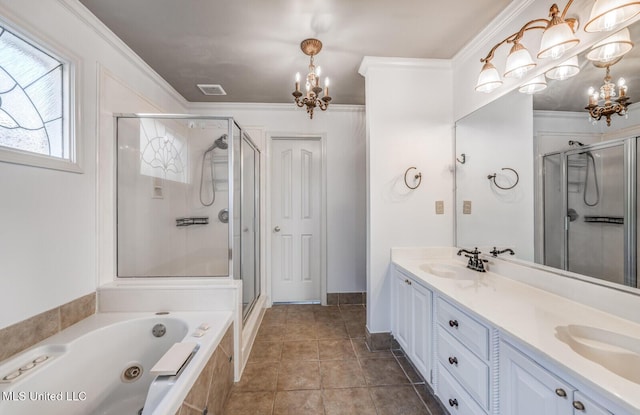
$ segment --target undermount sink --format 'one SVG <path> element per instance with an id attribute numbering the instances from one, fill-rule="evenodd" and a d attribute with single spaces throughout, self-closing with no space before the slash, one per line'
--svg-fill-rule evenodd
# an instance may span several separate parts
<path id="1" fill-rule="evenodd" d="M 450 263 L 428 262 L 419 266 L 421 270 L 430 274 L 443 278 L 467 280 L 472 280 L 478 278 L 478 273 L 463 266 Z"/>
<path id="2" fill-rule="evenodd" d="M 575 352 L 614 373 L 630 381 L 640 384 L 640 338 L 636 338 L 598 328 L 579 325 L 556 326 L 556 337 L 571 347 Z"/>

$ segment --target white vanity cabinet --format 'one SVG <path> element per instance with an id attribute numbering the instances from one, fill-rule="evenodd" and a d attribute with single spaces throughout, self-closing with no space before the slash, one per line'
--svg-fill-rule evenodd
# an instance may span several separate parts
<path id="1" fill-rule="evenodd" d="M 418 282 L 416 278 L 408 275 L 394 268 L 393 272 L 392 291 L 393 313 L 392 318 L 392 331 L 394 336 L 416 368 L 427 382 L 431 383 L 432 359 L 432 328 L 433 324 L 432 315 L 432 292 Z"/>
<path id="2" fill-rule="evenodd" d="M 554 327 L 565 324 L 564 320 L 557 322 L 553 319 L 558 310 L 566 312 L 572 308 L 563 299 L 495 275 L 480 275 L 476 281 L 435 275 L 424 269 L 422 260 L 408 259 L 402 263 L 393 263 L 391 291 L 393 334 L 417 369 L 431 385 L 436 395 L 451 415 L 638 415 L 640 411 L 618 396 L 615 389 L 603 387 L 588 369 L 574 363 L 567 368 L 567 361 L 554 356 L 570 353 L 562 343 L 552 338 Z M 582 322 L 588 318 L 576 313 L 571 318 Z M 552 307 L 553 313 L 540 312 L 546 306 Z M 541 303 L 533 306 L 528 302 L 530 297 Z M 584 307 L 581 313 L 590 313 Z M 552 319 L 552 325 L 543 319 Z M 603 318 L 594 312 L 594 317 Z M 549 330 L 550 334 L 538 330 Z"/>
<path id="3" fill-rule="evenodd" d="M 481 415 L 490 410 L 491 384 L 491 359 L 490 328 L 441 297 L 436 296 L 436 314 L 437 324 L 436 328 L 438 371 L 437 393 L 452 414 L 459 413 L 472 413 Z"/>
<path id="4" fill-rule="evenodd" d="M 535 362 L 507 342 L 500 341 L 500 386 L 499 390 L 500 400 L 500 413 L 506 415 L 510 414 L 525 415 L 568 415 L 572 414 L 579 415 L 585 414 L 592 415 L 611 415 L 611 413 L 583 394 L 571 385 Z"/>

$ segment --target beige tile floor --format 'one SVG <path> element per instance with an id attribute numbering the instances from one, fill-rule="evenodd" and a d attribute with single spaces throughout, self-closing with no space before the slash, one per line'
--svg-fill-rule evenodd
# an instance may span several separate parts
<path id="1" fill-rule="evenodd" d="M 361 305 L 334 306 L 306 305 L 278 305 L 267 310 L 241 380 L 234 386 L 226 406 L 224 415 L 279 415 L 284 414 L 359 415 L 445 415 L 444 411 L 406 359 L 400 350 L 369 351 L 365 343 L 365 308 Z"/>

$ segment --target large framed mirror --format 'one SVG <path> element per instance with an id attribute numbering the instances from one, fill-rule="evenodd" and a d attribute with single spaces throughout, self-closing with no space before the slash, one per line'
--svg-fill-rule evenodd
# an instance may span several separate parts
<path id="1" fill-rule="evenodd" d="M 612 114 L 609 126 L 605 116 L 596 121 L 585 108 L 590 104 L 602 104 L 602 100 L 588 94 L 589 86 L 598 93 L 608 74 L 614 84 L 622 77 L 630 101 L 640 102 L 640 21 L 627 27 L 633 48 L 620 59 L 607 62 L 588 60 L 587 54 L 593 51 L 597 44 L 577 56 L 578 74 L 563 80 L 546 78 L 548 88 L 530 96 L 515 90 L 456 122 L 456 244 L 461 247 L 479 247 L 486 252 L 493 247 L 514 249 L 518 259 L 585 276 L 609 286 L 640 288 L 636 261 L 640 245 L 638 227 L 640 213 L 638 199 L 638 137 L 640 133 L 640 104 L 630 104 L 623 115 Z M 620 95 L 620 87 L 616 85 L 616 100 Z"/>

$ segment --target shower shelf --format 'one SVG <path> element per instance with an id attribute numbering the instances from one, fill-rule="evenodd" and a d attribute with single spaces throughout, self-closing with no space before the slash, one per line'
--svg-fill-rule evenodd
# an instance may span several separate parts
<path id="1" fill-rule="evenodd" d="M 585 216 L 584 218 L 584 222 L 593 223 L 599 223 L 620 224 L 624 224 L 624 218 L 622 217 L 608 216 Z"/>
<path id="2" fill-rule="evenodd" d="M 181 218 L 177 218 L 176 221 L 176 226 L 181 227 L 185 226 L 198 225 L 204 225 L 209 224 L 209 217 L 185 217 Z"/>

